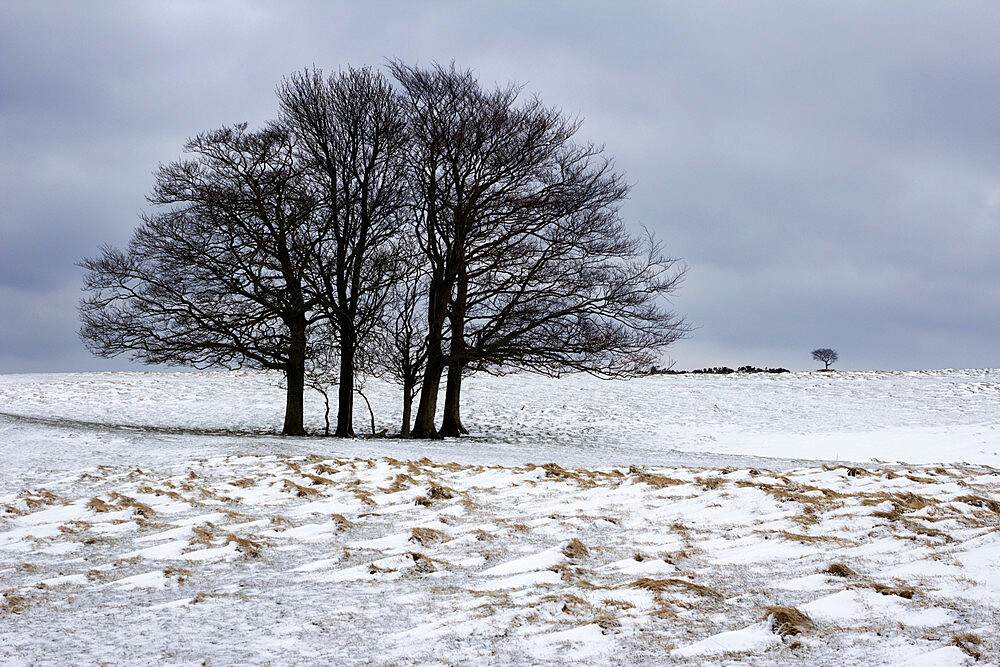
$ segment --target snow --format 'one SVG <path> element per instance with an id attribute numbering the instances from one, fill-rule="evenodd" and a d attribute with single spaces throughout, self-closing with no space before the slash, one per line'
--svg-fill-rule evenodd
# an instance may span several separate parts
<path id="1" fill-rule="evenodd" d="M 972 664 L 976 661 L 956 646 L 945 646 L 916 657 L 910 659 L 903 663 L 903 667 L 952 667 Z"/>
<path id="2" fill-rule="evenodd" d="M 972 635 L 983 665 L 1000 662 L 1000 458 L 1000 370 L 708 377 L 677 376 L 608 383 L 589 378 L 472 378 L 464 400 L 473 437 L 449 441 L 343 440 L 268 436 L 280 421 L 281 395 L 272 376 L 250 373 L 0 375 L 0 663 L 337 663 L 364 660 L 408 663 L 961 664 L 974 660 L 955 637 Z M 782 638 L 771 625 L 771 606 L 791 606 L 809 615 L 814 628 Z M 380 428 L 391 428 L 396 390 L 376 383 L 370 390 Z M 452 489 L 452 497 L 416 503 L 433 485 Z M 846 578 L 827 571 L 836 562 L 856 572 Z M 567 548 L 573 539 L 586 545 L 586 553 Z M 320 414 L 310 403 L 311 427 Z"/>
<path id="3" fill-rule="evenodd" d="M 770 624 L 767 620 L 738 630 L 719 633 L 706 638 L 683 648 L 677 649 L 672 652 L 673 657 L 689 658 L 730 653 L 759 652 L 781 643 L 780 638 L 771 631 Z"/>

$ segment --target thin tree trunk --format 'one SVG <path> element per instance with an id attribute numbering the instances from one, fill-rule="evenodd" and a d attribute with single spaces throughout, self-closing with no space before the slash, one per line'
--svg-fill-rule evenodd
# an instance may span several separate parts
<path id="1" fill-rule="evenodd" d="M 321 392 L 323 396 L 325 408 L 324 415 L 325 426 L 324 427 L 324 436 L 327 437 L 330 435 L 330 404 L 328 391 L 324 391 Z"/>
<path id="2" fill-rule="evenodd" d="M 306 344 L 305 323 L 305 317 L 296 318 L 289 326 L 290 330 L 290 338 L 288 356 L 289 360 L 286 369 L 286 407 L 284 423 L 282 431 L 282 435 L 297 436 L 306 435 L 303 425 L 304 415 L 305 353 Z"/>
<path id="3" fill-rule="evenodd" d="M 410 428 L 413 393 L 413 383 L 407 379 L 403 384 L 402 422 L 401 427 L 400 436 L 406 438 L 410 436 Z"/>
<path id="4" fill-rule="evenodd" d="M 364 400 L 368 408 L 370 414 L 371 424 L 371 435 L 375 437 L 375 418 L 373 410 L 369 400 L 368 400 L 366 395 L 362 391 L 358 390 L 357 392 Z"/>

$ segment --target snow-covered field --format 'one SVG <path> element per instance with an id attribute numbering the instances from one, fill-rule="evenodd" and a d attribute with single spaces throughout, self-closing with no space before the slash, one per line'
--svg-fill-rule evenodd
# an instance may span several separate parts
<path id="1" fill-rule="evenodd" d="M 463 663 L 498 662 L 843 664 L 997 664 L 1000 644 L 1000 370 L 894 373 L 802 373 L 779 376 L 659 376 L 625 382 L 516 376 L 470 379 L 464 401 L 471 438 L 441 442 L 289 438 L 267 435 L 281 424 L 282 394 L 273 377 L 252 373 L 0 375 L 0 662 L 17 663 Z M 397 391 L 376 383 L 369 388 L 378 428 L 395 429 Z M 320 428 L 321 403 L 310 397 L 309 427 Z"/>

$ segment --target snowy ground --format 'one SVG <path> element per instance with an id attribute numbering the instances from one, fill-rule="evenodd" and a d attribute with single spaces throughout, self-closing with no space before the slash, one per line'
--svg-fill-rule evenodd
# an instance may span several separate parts
<path id="1" fill-rule="evenodd" d="M 1000 417 L 1000 370 L 733 377 L 655 377 L 613 384 L 586 378 L 473 378 L 464 401 L 475 438 L 434 443 L 392 440 L 288 439 L 263 434 L 280 424 L 280 391 L 259 373 L 0 375 L 0 663 L 167 663 L 502 662 L 837 664 L 998 664 L 1000 645 Z M 370 392 L 380 428 L 391 428 L 397 394 L 376 384 Z M 318 403 L 309 403 L 311 427 L 322 419 Z M 803 623 L 786 606 L 808 615 Z"/>

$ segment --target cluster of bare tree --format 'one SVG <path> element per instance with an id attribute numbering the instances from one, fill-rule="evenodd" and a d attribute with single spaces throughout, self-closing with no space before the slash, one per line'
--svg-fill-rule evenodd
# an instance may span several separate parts
<path id="1" fill-rule="evenodd" d="M 629 188 L 600 147 L 573 141 L 581 125 L 512 85 L 485 89 L 470 72 L 443 66 L 416 68 L 396 61 L 388 67 L 395 82 L 371 68 L 351 69 L 327 76 L 315 69 L 294 74 L 279 84 L 280 117 L 258 132 L 241 125 L 200 134 L 185 145 L 188 158 L 159 168 L 151 200 L 156 212 L 145 216 L 125 251 L 105 247 L 97 257 L 84 260 L 86 296 L 81 303 L 81 336 L 94 354 L 203 368 L 248 366 L 282 371 L 288 388 L 283 434 L 303 435 L 303 392 L 306 385 L 337 396 L 336 436 L 353 435 L 354 396 L 368 376 L 388 377 L 403 386 L 401 435 L 425 438 L 465 434 L 461 418 L 461 385 L 469 373 L 527 370 L 553 375 L 576 370 L 614 378 L 645 373 L 660 349 L 682 336 L 688 327 L 665 306 L 684 272 L 650 235 L 631 235 L 618 214 Z M 443 424 L 435 424 L 442 380 L 446 380 Z M 411 430 L 412 401 L 420 395 Z"/>

